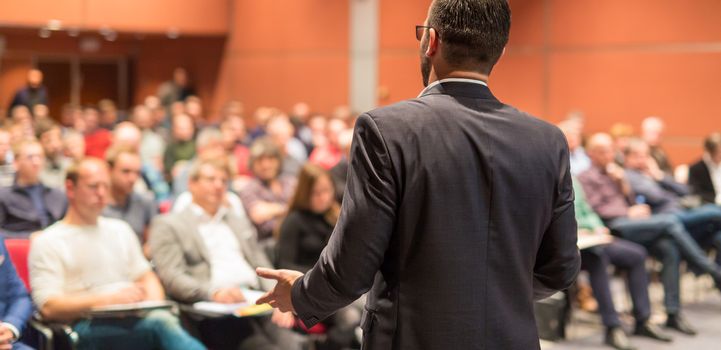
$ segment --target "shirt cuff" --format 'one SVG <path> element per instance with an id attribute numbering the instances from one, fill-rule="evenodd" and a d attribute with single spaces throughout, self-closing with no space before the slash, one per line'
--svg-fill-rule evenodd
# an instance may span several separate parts
<path id="1" fill-rule="evenodd" d="M 13 336 L 12 342 L 14 342 L 18 340 L 20 336 L 20 332 L 19 331 L 15 326 L 11 324 L 6 322 L 2 322 L 1 324 L 6 327 L 12 332 L 14 337 Z"/>

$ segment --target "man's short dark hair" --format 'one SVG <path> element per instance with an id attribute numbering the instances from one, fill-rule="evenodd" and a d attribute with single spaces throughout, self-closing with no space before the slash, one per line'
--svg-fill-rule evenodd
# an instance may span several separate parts
<path id="1" fill-rule="evenodd" d="M 504 48 L 508 41 L 511 21 L 510 9 L 506 0 L 435 0 L 431 6 L 428 25 L 435 29 L 443 45 L 443 57 L 451 66 L 466 68 L 474 67 L 485 73 L 489 73 L 502 54 Z"/>

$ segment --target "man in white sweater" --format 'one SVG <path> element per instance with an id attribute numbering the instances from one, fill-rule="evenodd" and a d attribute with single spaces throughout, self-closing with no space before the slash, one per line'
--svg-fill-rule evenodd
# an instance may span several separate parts
<path id="1" fill-rule="evenodd" d="M 166 310 L 156 310 L 130 317 L 116 318 L 83 318 L 94 308 L 103 306 L 165 300 L 165 294 L 161 284 L 142 253 L 137 237 L 127 223 L 121 220 L 99 217 L 107 202 L 110 186 L 109 173 L 106 163 L 98 159 L 87 158 L 68 170 L 66 180 L 66 192 L 69 202 L 68 212 L 62 220 L 49 227 L 32 242 L 29 263 L 33 300 L 46 320 L 71 322 L 79 337 L 79 349 L 204 349 L 204 346 L 182 329 L 177 318 Z"/>

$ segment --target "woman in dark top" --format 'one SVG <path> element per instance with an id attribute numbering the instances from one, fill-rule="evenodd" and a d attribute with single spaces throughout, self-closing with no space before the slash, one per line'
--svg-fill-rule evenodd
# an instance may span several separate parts
<path id="1" fill-rule="evenodd" d="M 296 191 L 289 206 L 288 214 L 280 228 L 278 244 L 278 267 L 306 272 L 314 265 L 328 241 L 338 218 L 339 206 L 335 200 L 335 191 L 332 179 L 328 172 L 316 165 L 308 163 L 300 170 Z"/>
<path id="2" fill-rule="evenodd" d="M 308 163 L 300 171 L 296 190 L 289 207 L 289 212 L 280 227 L 277 249 L 278 268 L 291 269 L 305 272 L 314 266 L 331 235 L 341 209 L 335 198 L 335 191 L 332 178 L 328 172 L 319 166 Z M 340 310 L 323 323 L 328 327 L 327 339 L 322 349 L 345 349 L 354 347 L 355 329 L 359 326 L 362 303 L 354 304 Z"/>

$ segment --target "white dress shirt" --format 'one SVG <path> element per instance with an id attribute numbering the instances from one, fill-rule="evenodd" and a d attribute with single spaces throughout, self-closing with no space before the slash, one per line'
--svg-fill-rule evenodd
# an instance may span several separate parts
<path id="1" fill-rule="evenodd" d="M 259 287 L 256 273 L 243 255 L 238 239 L 232 230 L 224 220 L 224 216 L 228 214 L 228 210 L 224 205 L 212 218 L 198 205 L 192 203 L 192 210 L 198 218 L 198 231 L 205 245 L 210 257 L 211 273 L 211 295 L 216 289 L 235 287 L 242 287 L 255 289 Z"/>

